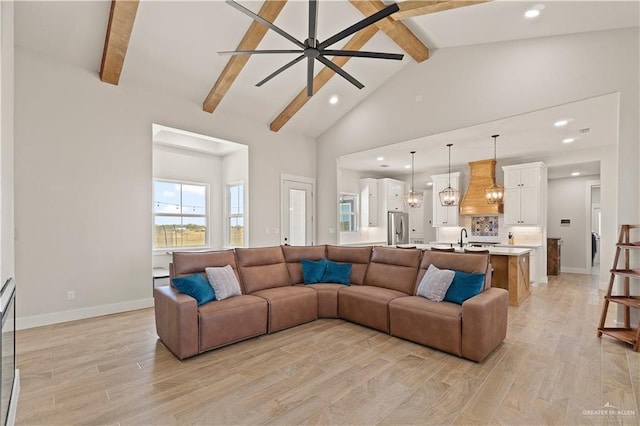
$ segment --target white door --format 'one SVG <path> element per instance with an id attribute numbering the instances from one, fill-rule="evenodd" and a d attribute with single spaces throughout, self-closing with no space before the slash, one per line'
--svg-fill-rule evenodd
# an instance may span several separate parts
<path id="1" fill-rule="evenodd" d="M 313 245 L 313 184 L 309 182 L 304 182 L 285 179 L 282 182 L 282 211 L 281 218 L 282 226 L 281 243 L 287 245 L 303 246 L 308 245 Z"/>

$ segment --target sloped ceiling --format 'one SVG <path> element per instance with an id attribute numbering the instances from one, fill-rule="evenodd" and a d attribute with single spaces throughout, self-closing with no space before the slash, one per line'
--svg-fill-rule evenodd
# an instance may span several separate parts
<path id="1" fill-rule="evenodd" d="M 120 90 L 141 89 L 158 91 L 189 100 L 197 110 L 202 110 L 202 102 L 228 60 L 216 52 L 234 49 L 251 23 L 249 18 L 220 1 L 142 1 L 139 6 L 119 86 Z M 406 25 L 433 51 L 443 48 L 597 30 L 638 26 L 638 3 L 634 1 L 613 2 L 603 1 L 547 1 L 542 16 L 535 20 L 524 20 L 523 14 L 526 9 L 539 2 L 494 1 L 405 20 Z M 66 2 L 51 1 L 37 2 L 15 2 L 15 44 L 74 64 L 97 74 L 100 66 L 110 7 L 110 1 Z M 316 138 L 384 82 L 391 78 L 412 59 L 406 56 L 402 62 L 368 59 L 353 59 L 345 66 L 345 70 L 363 82 L 366 88 L 359 90 L 341 78 L 335 77 L 281 130 Z M 305 64 L 300 63 L 260 88 L 253 85 L 289 60 L 278 55 L 252 57 L 219 106 L 219 110 L 244 116 L 267 126 L 305 85 Z M 319 37 L 323 39 L 362 19 L 363 14 L 346 1 L 321 1 L 319 8 Z M 276 20 L 275 24 L 303 40 L 307 29 L 307 1 L 290 0 Z M 384 33 L 379 33 L 364 47 L 368 50 L 403 53 Z M 289 42 L 272 32 L 268 32 L 259 48 L 289 48 Z M 262 2 L 242 1 L 244 6 L 257 13 Z M 340 98 L 338 105 L 329 105 L 328 98 L 336 93 Z"/>

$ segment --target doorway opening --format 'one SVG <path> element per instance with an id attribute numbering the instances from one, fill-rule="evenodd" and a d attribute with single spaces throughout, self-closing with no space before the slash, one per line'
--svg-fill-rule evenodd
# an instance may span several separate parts
<path id="1" fill-rule="evenodd" d="M 315 179 L 306 177 L 287 175 L 283 174 L 281 177 L 281 244 L 297 246 L 313 245 L 315 240 L 314 214 L 315 210 Z"/>

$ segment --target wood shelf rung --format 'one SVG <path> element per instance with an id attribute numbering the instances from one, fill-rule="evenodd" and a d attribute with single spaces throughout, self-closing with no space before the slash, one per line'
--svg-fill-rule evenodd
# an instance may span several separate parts
<path id="1" fill-rule="evenodd" d="M 640 270 L 630 269 L 611 269 L 610 272 L 616 275 L 634 278 L 640 278 Z"/>
<path id="2" fill-rule="evenodd" d="M 616 248 L 617 247 L 625 249 L 640 249 L 640 242 L 634 242 L 630 243 L 620 243 L 616 244 Z"/>
<path id="3" fill-rule="evenodd" d="M 638 328 L 619 328 L 603 327 L 598 329 L 598 331 L 609 336 L 633 345 L 635 345 L 638 333 Z"/>
<path id="4" fill-rule="evenodd" d="M 609 301 L 627 306 L 635 308 L 640 308 L 640 297 L 636 296 L 605 296 Z"/>

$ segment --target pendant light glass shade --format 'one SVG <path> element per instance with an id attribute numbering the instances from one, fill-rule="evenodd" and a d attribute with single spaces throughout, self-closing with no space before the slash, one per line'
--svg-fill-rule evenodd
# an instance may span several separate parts
<path id="1" fill-rule="evenodd" d="M 448 175 L 449 173 L 448 185 L 445 189 L 439 192 L 439 196 L 440 200 L 442 206 L 453 206 L 458 205 L 459 197 L 459 191 L 451 186 L 450 178 L 451 174 L 450 164 L 451 154 L 451 146 L 454 144 L 447 144 L 449 151 L 449 156 Z"/>
<path id="2" fill-rule="evenodd" d="M 503 204 L 504 200 L 504 195 L 505 191 L 503 186 L 498 184 L 494 181 L 489 187 L 485 188 L 485 196 L 488 204 Z M 494 161 L 496 161 L 496 140 L 499 135 L 492 135 L 492 138 L 494 138 Z"/>
<path id="3" fill-rule="evenodd" d="M 412 158 L 411 171 L 411 186 L 409 191 L 403 198 L 404 203 L 406 207 L 411 208 L 418 208 L 422 206 L 423 200 L 423 192 L 418 192 L 414 191 L 414 156 L 417 151 L 411 151 Z"/>

